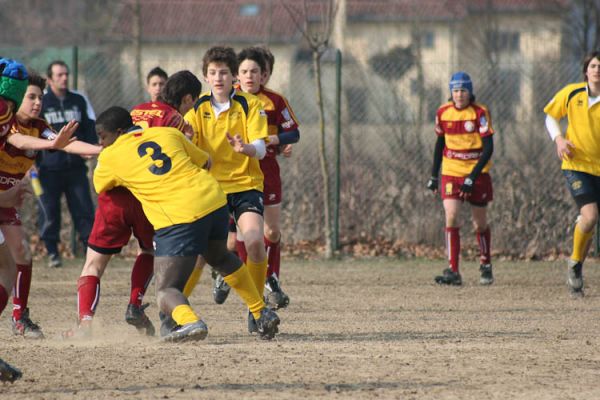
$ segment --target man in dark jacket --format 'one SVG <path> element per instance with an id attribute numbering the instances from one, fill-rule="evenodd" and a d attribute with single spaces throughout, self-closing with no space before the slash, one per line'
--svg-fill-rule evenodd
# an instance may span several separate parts
<path id="1" fill-rule="evenodd" d="M 94 219 L 94 210 L 87 173 L 87 167 L 84 159 L 80 156 L 59 151 L 43 151 L 38 158 L 39 177 L 43 188 L 43 193 L 40 198 L 43 209 L 40 213 L 40 230 L 41 238 L 44 242 L 49 256 L 49 266 L 54 267 L 62 266 L 58 248 L 58 244 L 60 240 L 61 208 L 60 203 L 62 193 L 66 194 L 67 204 L 74 224 L 85 249 Z M 47 68 L 47 77 L 49 89 L 43 98 L 42 114 L 55 131 L 59 131 L 68 121 L 75 120 L 79 122 L 79 127 L 73 136 L 80 140 L 93 144 L 97 144 L 97 136 L 95 132 L 95 122 L 88 114 L 88 105 L 85 98 L 81 95 L 68 90 L 68 79 L 69 71 L 67 65 L 62 61 L 53 61 Z"/>

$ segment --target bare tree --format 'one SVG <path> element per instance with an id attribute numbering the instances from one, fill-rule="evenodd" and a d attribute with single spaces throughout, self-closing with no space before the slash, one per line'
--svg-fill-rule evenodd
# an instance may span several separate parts
<path id="1" fill-rule="evenodd" d="M 586 54 L 596 49 L 600 46 L 600 0 L 573 0 L 569 18 L 565 18 L 565 28 L 568 33 L 567 37 L 573 38 L 573 43 L 566 45 L 572 49 L 576 58 L 581 59 Z"/>
<path id="2" fill-rule="evenodd" d="M 326 132 L 325 127 L 325 112 L 323 102 L 323 90 L 321 69 L 323 56 L 328 49 L 332 34 L 335 16 L 339 7 L 338 0 L 325 0 L 324 2 L 311 5 L 320 7 L 317 21 L 312 24 L 308 8 L 307 0 L 291 2 L 280 0 L 280 2 L 287 12 L 299 31 L 305 39 L 311 51 L 316 85 L 316 98 L 318 107 L 320 136 L 319 145 L 319 157 L 321 173 L 323 181 L 324 213 L 325 258 L 332 258 L 334 252 L 333 245 L 331 217 L 332 213 L 329 191 L 329 168 L 325 143 Z"/>

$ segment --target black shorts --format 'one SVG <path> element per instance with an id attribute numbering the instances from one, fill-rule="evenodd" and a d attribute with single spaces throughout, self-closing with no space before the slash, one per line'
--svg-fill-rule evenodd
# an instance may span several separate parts
<path id="1" fill-rule="evenodd" d="M 176 256 L 183 256 L 181 257 L 202 255 L 207 249 L 209 241 L 220 240 L 226 240 L 228 235 L 227 228 L 227 223 L 229 216 L 226 205 L 215 211 L 191 223 L 179 224 L 160 229 L 155 232 L 154 240 L 155 256 L 159 257 Z"/>
<path id="2" fill-rule="evenodd" d="M 233 216 L 236 222 L 243 213 L 248 212 L 253 212 L 262 216 L 264 212 L 263 193 L 256 190 L 249 190 L 249 191 L 227 194 L 227 200 L 230 214 Z"/>
<path id="3" fill-rule="evenodd" d="M 579 208 L 587 204 L 594 203 L 600 203 L 600 177 L 579 171 L 569 170 L 563 170 L 563 175 L 565 176 L 569 190 L 576 203 Z"/>

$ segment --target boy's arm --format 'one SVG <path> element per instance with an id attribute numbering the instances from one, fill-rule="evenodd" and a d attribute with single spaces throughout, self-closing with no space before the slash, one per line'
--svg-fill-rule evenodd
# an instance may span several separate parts
<path id="1" fill-rule="evenodd" d="M 187 137 L 198 147 L 199 141 L 199 137 L 201 129 L 197 122 L 196 115 L 196 110 L 193 108 L 188 111 L 184 117 L 185 122 L 187 122 L 188 126 L 186 126 L 184 133 L 186 137 Z"/>
<path id="2" fill-rule="evenodd" d="M 99 155 L 102 149 L 102 146 L 91 144 L 81 141 L 76 140 L 70 143 L 62 149 L 68 153 L 77 154 L 83 156 L 95 156 Z"/>
<path id="3" fill-rule="evenodd" d="M 106 157 L 99 157 L 97 165 L 94 171 L 93 177 L 93 181 L 94 187 L 97 193 L 101 193 L 109 190 L 119 185 L 119 181 L 117 176 L 113 173 L 108 162 L 106 161 Z"/>
<path id="4" fill-rule="evenodd" d="M 72 136 L 78 127 L 80 125 L 74 120 L 67 123 L 57 134 L 48 128 L 41 133 L 41 138 L 34 137 L 22 134 L 18 132 L 13 133 L 7 138 L 7 142 L 19 149 L 34 150 L 57 150 L 62 149 L 70 143 L 75 140 Z"/>

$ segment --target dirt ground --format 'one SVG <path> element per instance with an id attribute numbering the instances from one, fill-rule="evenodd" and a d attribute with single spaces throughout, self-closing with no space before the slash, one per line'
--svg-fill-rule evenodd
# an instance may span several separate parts
<path id="1" fill-rule="evenodd" d="M 165 344 L 154 338 L 143 337 L 124 322 L 131 260 L 114 260 L 103 281 L 94 338 L 88 341 L 62 341 L 59 333 L 73 325 L 76 317 L 76 282 L 81 262 L 73 262 L 53 271 L 38 263 L 35 267 L 30 307 L 32 319 L 42 326 L 47 338 L 41 341 L 29 341 L 11 335 L 8 311 L 0 319 L 0 356 L 23 370 L 24 378 L 13 384 L 0 384 L 0 398 L 12 399 L 266 399 L 328 398 L 469 399 L 600 399 L 600 273 L 593 260 L 585 271 L 586 298 L 572 300 L 566 291 L 564 262 L 511 263 L 498 261 L 495 266 L 496 282 L 492 287 L 479 287 L 477 266 L 473 263 L 463 264 L 463 288 L 437 287 L 432 280 L 445 263 L 417 260 L 374 259 L 327 262 L 316 261 L 286 262 L 283 268 L 283 284 L 292 299 L 289 308 L 280 312 L 282 333 L 271 343 L 246 334 L 246 314 L 240 300 L 233 294 L 223 306 L 213 304 L 209 276 L 206 270 L 191 300 L 211 329 L 206 341 L 189 344 Z M 153 288 L 145 299 L 152 303 L 148 313 L 156 324 L 158 319 Z"/>

